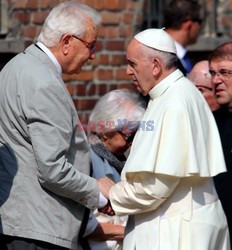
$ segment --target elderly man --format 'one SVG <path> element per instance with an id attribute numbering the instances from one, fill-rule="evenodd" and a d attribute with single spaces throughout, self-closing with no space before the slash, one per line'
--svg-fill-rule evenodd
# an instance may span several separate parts
<path id="1" fill-rule="evenodd" d="M 188 75 L 188 79 L 190 79 L 201 92 L 207 102 L 209 106 L 212 111 L 216 110 L 220 107 L 216 100 L 213 90 L 211 82 L 211 76 L 209 72 L 209 63 L 207 60 L 203 60 L 195 64 L 192 70 Z"/>
<path id="2" fill-rule="evenodd" d="M 127 54 L 128 64 L 127 73 L 133 77 L 133 82 L 139 91 L 145 95 L 149 93 L 151 99 L 142 121 L 154 121 L 154 130 L 150 131 L 139 130 L 134 139 L 129 157 L 122 172 L 122 180 L 110 189 L 110 200 L 115 213 L 119 215 L 129 215 L 129 220 L 127 225 L 123 248 L 127 250 L 137 249 L 152 250 L 162 250 L 167 249 L 178 250 L 183 249 L 230 250 L 229 236 L 226 218 L 214 187 L 212 177 L 226 170 L 218 130 L 212 114 L 200 92 L 195 87 L 176 67 L 176 47 L 171 37 L 163 29 L 148 29 L 136 35 L 128 46 Z"/>
<path id="3" fill-rule="evenodd" d="M 217 48 L 210 54 L 209 59 L 209 65 L 210 71 L 212 78 L 212 83 L 216 98 L 216 100 L 221 107 L 221 108 L 215 111 L 214 114 L 218 127 L 220 134 L 225 158 L 227 170 L 228 172 L 220 174 L 214 178 L 217 191 L 226 215 L 227 217 L 231 240 L 232 240 L 232 207 L 231 203 L 232 183 L 232 42 L 223 44 Z"/>
<path id="4" fill-rule="evenodd" d="M 89 177 L 90 170 L 89 149 L 87 139 L 83 131 L 78 130 L 78 119 L 74 105 L 61 77 L 62 73 L 70 74 L 79 73 L 84 64 L 95 57 L 95 47 L 97 36 L 97 26 L 101 17 L 92 9 L 87 6 L 76 1 L 66 1 L 53 9 L 50 13 L 45 22 L 36 44 L 29 47 L 22 53 L 13 58 L 3 69 L 0 75 L 0 84 L 1 88 L 0 97 L 0 178 L 0 243 L 1 249 L 24 250 L 41 249 L 78 249 L 77 239 L 84 213 L 85 208 L 94 209 L 100 207 L 107 213 L 111 214 L 111 208 L 107 205 L 107 200 L 98 190 L 107 184 L 103 178 L 99 183 L 93 178 Z"/>

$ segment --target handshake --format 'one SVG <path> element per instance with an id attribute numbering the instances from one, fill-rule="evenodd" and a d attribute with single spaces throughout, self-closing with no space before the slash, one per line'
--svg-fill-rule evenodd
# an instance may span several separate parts
<path id="1" fill-rule="evenodd" d="M 103 196 L 108 199 L 108 200 L 107 204 L 103 207 L 98 209 L 99 212 L 106 214 L 110 216 L 116 215 L 115 214 L 115 212 L 114 212 L 109 199 L 109 191 L 111 187 L 115 185 L 115 184 L 112 180 L 107 177 L 105 177 L 97 180 L 98 182 L 99 189 Z"/>

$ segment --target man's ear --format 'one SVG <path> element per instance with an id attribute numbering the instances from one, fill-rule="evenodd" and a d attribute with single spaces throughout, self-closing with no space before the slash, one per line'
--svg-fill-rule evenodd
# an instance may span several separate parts
<path id="1" fill-rule="evenodd" d="M 72 35 L 68 34 L 64 34 L 66 35 L 63 35 L 60 42 L 62 49 L 63 54 L 66 55 L 68 54 L 70 46 L 71 40 L 72 39 L 73 39 Z"/>
<path id="2" fill-rule="evenodd" d="M 157 58 L 153 58 L 152 64 L 153 66 L 152 65 L 153 69 L 152 67 L 153 76 L 159 76 L 162 71 L 161 61 L 160 59 L 156 57 Z"/>
<path id="3" fill-rule="evenodd" d="M 191 21 L 193 20 L 188 20 L 182 23 L 182 29 L 186 30 L 189 34 L 190 29 L 191 30 L 193 22 Z"/>

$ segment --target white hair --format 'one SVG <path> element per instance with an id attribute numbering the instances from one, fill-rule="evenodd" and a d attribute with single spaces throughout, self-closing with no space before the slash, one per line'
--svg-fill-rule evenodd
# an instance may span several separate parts
<path id="1" fill-rule="evenodd" d="M 39 35 L 37 41 L 41 42 L 47 46 L 47 47 L 51 48 L 57 45 L 61 38 L 64 34 L 69 33 L 77 36 L 81 38 L 83 37 L 86 27 L 86 19 L 90 19 L 97 25 L 100 23 L 101 19 L 100 15 L 93 9 L 86 5 L 76 1 L 68 1 L 60 4 L 52 9 L 45 21 L 40 34 Z"/>
<path id="2" fill-rule="evenodd" d="M 145 56 L 149 59 L 156 57 L 160 58 L 163 62 L 167 70 L 171 69 L 172 67 L 176 67 L 177 63 L 177 56 L 173 53 L 161 51 L 147 46 L 140 43 L 141 47 L 141 51 L 143 52 L 144 56 Z"/>
<path id="3" fill-rule="evenodd" d="M 99 121 L 103 121 L 102 125 L 103 124 L 106 130 L 111 126 L 112 130 L 120 130 L 120 125 L 118 121 L 135 122 L 139 127 L 139 122 L 141 121 L 145 111 L 145 105 L 144 101 L 141 96 L 137 93 L 131 90 L 125 89 L 116 89 L 118 90 L 113 90 L 103 96 L 99 99 L 91 113 L 89 118 L 89 122 L 93 122 L 96 126 Z M 96 128 L 96 131 L 91 131 L 93 132 L 100 133 Z M 106 123 L 111 121 L 111 125 Z"/>

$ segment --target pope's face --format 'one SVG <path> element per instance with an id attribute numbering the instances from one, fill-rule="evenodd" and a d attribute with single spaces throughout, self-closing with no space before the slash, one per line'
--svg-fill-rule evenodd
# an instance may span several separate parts
<path id="1" fill-rule="evenodd" d="M 152 62 L 145 56 L 141 47 L 142 46 L 137 40 L 133 39 L 128 46 L 127 55 L 128 64 L 127 69 L 127 74 L 132 76 L 133 81 L 133 85 L 135 86 L 138 91 L 144 95 L 147 95 L 149 92 L 154 86 L 154 80 L 152 72 Z"/>
<path id="2" fill-rule="evenodd" d="M 221 105 L 225 106 L 231 109 L 232 107 L 232 61 L 226 60 L 214 60 L 212 61 L 211 61 L 209 66 L 212 77 L 211 79 L 216 99 L 217 103 Z"/>

